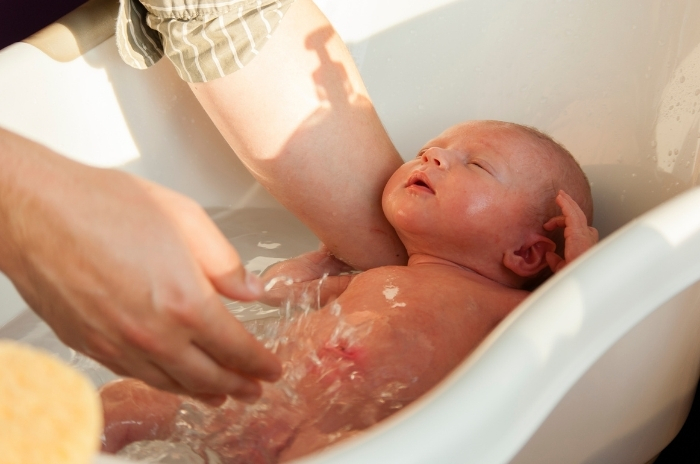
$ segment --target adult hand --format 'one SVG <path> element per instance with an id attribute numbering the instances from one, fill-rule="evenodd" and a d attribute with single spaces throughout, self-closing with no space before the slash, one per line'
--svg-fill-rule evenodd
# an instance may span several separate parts
<path id="1" fill-rule="evenodd" d="M 247 332 L 220 301 L 219 294 L 235 299 L 255 299 L 261 292 L 260 283 L 244 270 L 235 251 L 196 203 L 174 192 L 122 172 L 88 167 L 64 158 L 39 145 L 5 131 L 0 132 L 0 270 L 7 274 L 31 308 L 38 313 L 67 345 L 94 358 L 118 374 L 136 377 L 158 388 L 203 397 L 229 395 L 251 399 L 260 395 L 260 386 L 256 379 L 275 380 L 280 374 L 280 362 Z"/>
<path id="2" fill-rule="evenodd" d="M 563 259 L 555 253 L 551 252 L 547 253 L 546 258 L 548 264 L 552 271 L 556 273 L 586 251 L 594 246 L 598 241 L 598 232 L 595 228 L 588 226 L 586 216 L 574 199 L 561 189 L 556 198 L 556 202 L 562 211 L 562 215 L 550 219 L 544 225 L 545 230 L 551 231 L 557 228 L 564 228 L 564 234 L 565 242 Z"/>

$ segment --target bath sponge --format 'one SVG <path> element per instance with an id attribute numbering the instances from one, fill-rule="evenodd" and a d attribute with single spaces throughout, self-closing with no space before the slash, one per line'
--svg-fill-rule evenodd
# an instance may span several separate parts
<path id="1" fill-rule="evenodd" d="M 79 372 L 48 353 L 14 342 L 0 341 L 0 461 L 4 464 L 88 464 L 99 449 L 102 426 L 102 411 L 98 394 L 89 380 Z"/>

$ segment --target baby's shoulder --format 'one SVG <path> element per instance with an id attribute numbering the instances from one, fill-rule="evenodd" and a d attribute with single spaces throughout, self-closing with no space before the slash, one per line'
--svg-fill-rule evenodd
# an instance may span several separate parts
<path id="1" fill-rule="evenodd" d="M 353 280 L 353 285 L 366 288 L 377 286 L 384 287 L 397 287 L 412 293 L 425 293 L 433 295 L 439 294 L 444 295 L 467 295 L 471 294 L 479 295 L 483 292 L 479 283 L 467 278 L 461 273 L 429 266 L 384 266 L 365 271 L 355 276 Z"/>
<path id="2" fill-rule="evenodd" d="M 406 286 L 411 286 L 418 285 L 421 287 L 431 287 L 439 283 L 441 279 L 434 273 L 426 269 L 419 269 L 415 267 L 407 266 L 383 266 L 364 271 L 354 276 L 353 283 L 356 285 L 370 286 L 380 284 L 392 284 Z"/>
<path id="3" fill-rule="evenodd" d="M 404 315 L 427 310 L 433 314 L 437 307 L 446 318 L 460 313 L 469 314 L 492 320 L 499 320 L 522 301 L 527 293 L 468 276 L 467 274 L 435 266 L 386 266 L 369 270 L 356 275 L 341 298 L 348 308 L 364 308 L 400 310 Z"/>

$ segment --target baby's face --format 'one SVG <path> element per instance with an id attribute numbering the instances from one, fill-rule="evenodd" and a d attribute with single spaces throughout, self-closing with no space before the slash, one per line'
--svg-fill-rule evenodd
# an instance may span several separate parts
<path id="1" fill-rule="evenodd" d="M 386 185 L 383 196 L 383 207 L 386 217 L 396 230 L 410 254 L 425 253 L 463 264 L 472 258 L 501 259 L 504 248 L 515 243 L 531 224 L 532 207 L 542 195 L 543 180 L 551 178 L 554 171 L 548 158 L 540 154 L 534 142 L 515 128 L 487 122 L 475 121 L 454 126 L 426 144 L 415 159 L 407 162 L 396 171 Z"/>

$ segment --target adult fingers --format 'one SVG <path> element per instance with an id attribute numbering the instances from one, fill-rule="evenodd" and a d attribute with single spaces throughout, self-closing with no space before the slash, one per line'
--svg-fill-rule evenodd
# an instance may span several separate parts
<path id="1" fill-rule="evenodd" d="M 218 298 L 211 298 L 204 309 L 203 324 L 195 334 L 193 340 L 203 351 L 225 369 L 231 370 L 244 376 L 269 381 L 274 381 L 278 379 L 281 373 L 281 364 L 279 360 L 247 331 L 239 321 L 229 313 Z"/>
<path id="2" fill-rule="evenodd" d="M 204 212 L 198 206 L 194 206 L 187 219 L 183 219 L 183 231 L 188 245 L 204 274 L 219 293 L 231 299 L 244 300 L 251 300 L 259 298 L 263 291 L 263 285 L 255 275 L 247 272 L 243 266 L 236 251 Z"/>
<path id="3" fill-rule="evenodd" d="M 219 366 L 198 348 L 192 345 L 171 359 L 158 359 L 146 360 L 148 355 L 141 353 L 131 353 L 120 360 L 121 365 L 107 358 L 98 360 L 112 371 L 122 376 L 138 378 L 149 385 L 156 388 L 173 393 L 187 395 L 212 405 L 217 406 L 224 402 L 227 395 L 234 396 L 243 401 L 250 402 L 257 400 L 262 392 L 260 386 L 257 382 L 242 377 Z"/>
<path id="4" fill-rule="evenodd" d="M 196 395 L 191 395 L 193 398 L 208 405 L 212 407 L 219 407 L 226 402 L 227 396 L 225 395 L 198 395 L 194 394 Z"/>
<path id="5" fill-rule="evenodd" d="M 241 400 L 251 402 L 257 400 L 262 392 L 259 383 L 230 370 L 224 368 L 196 345 L 191 344 L 183 352 L 179 353 L 176 360 L 170 359 L 164 361 L 158 360 L 160 367 L 181 386 L 182 390 L 193 396 L 208 402 L 216 402 L 224 395 L 233 396 Z"/>
<path id="6" fill-rule="evenodd" d="M 251 376 L 245 369 L 247 360 L 238 362 L 241 365 L 225 366 L 205 348 L 198 341 L 210 339 L 212 331 L 223 324 L 235 328 L 230 334 L 228 345 L 233 345 L 232 350 L 239 350 L 236 340 L 242 337 L 251 338 L 254 343 L 259 344 L 225 308 L 215 293 L 209 287 L 210 297 L 202 299 L 195 309 L 168 317 L 141 322 L 137 329 L 132 324 L 124 334 L 131 343 L 123 345 L 124 356 L 119 357 L 119 363 L 130 375 L 140 378 L 155 387 L 178 393 L 193 395 L 230 395 L 251 401 L 260 396 L 260 386 L 256 381 L 247 377 L 257 376 L 258 372 L 253 371 Z M 279 368 L 276 358 L 260 345 L 259 350 L 272 359 L 269 366 L 261 366 L 271 371 Z M 241 357 L 254 356 L 243 350 Z M 157 367 L 155 374 L 150 367 Z"/>
<path id="7" fill-rule="evenodd" d="M 151 386 L 159 389 L 180 394 L 187 391 L 175 380 L 156 365 L 148 360 L 143 356 L 135 353 L 129 353 L 117 361 L 110 358 L 105 358 L 95 357 L 96 360 L 115 373 L 121 376 L 137 378 Z"/>

